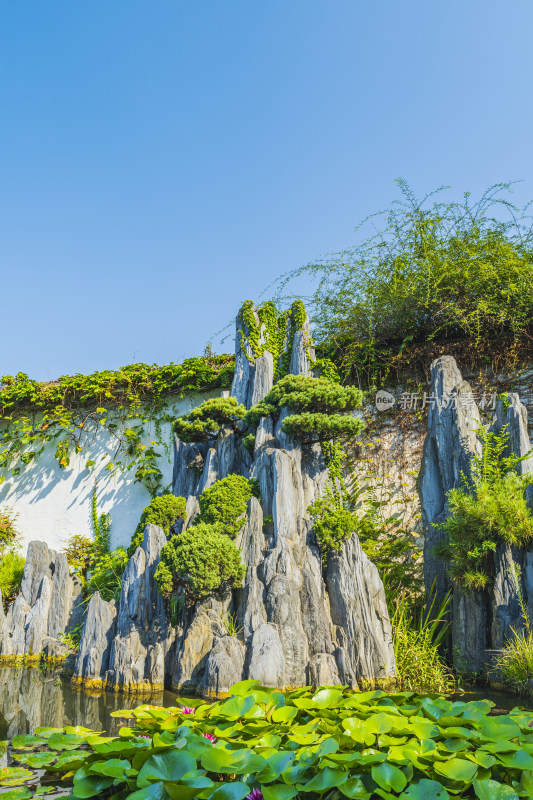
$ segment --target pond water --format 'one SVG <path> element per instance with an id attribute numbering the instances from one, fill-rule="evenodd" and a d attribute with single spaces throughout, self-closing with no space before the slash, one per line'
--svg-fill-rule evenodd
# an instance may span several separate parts
<path id="1" fill-rule="evenodd" d="M 30 733 L 38 726 L 57 727 L 78 725 L 113 733 L 128 722 L 110 716 L 112 711 L 132 708 L 144 703 L 165 706 L 174 706 L 176 694 L 168 692 L 139 696 L 118 695 L 108 692 L 97 695 L 87 693 L 74 687 L 68 680 L 60 680 L 58 672 L 34 667 L 15 668 L 0 667 L 0 740 L 10 739 L 16 735 Z"/>
<path id="2" fill-rule="evenodd" d="M 110 717 L 112 711 L 132 708 L 144 703 L 165 706 L 174 706 L 176 695 L 170 692 L 162 692 L 141 696 L 118 695 L 113 693 L 89 694 L 72 686 L 68 680 L 60 680 L 58 672 L 35 667 L 13 668 L 3 666 L 0 670 L 0 741 L 10 739 L 16 735 L 30 733 L 38 726 L 61 727 L 68 725 L 78 725 L 115 734 L 127 721 Z M 533 705 L 532 700 L 480 688 L 456 695 L 453 699 L 468 700 L 488 699 L 495 703 L 495 712 L 503 713 L 518 705 L 531 709 Z"/>

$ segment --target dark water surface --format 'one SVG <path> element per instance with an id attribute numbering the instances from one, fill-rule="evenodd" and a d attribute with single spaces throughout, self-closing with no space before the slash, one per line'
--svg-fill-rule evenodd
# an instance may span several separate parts
<path id="1" fill-rule="evenodd" d="M 175 705 L 176 694 L 164 692 L 140 696 L 119 695 L 109 692 L 90 694 L 76 688 L 67 680 L 61 680 L 57 671 L 45 670 L 38 667 L 26 667 L 20 668 L 0 667 L 0 741 L 10 739 L 16 735 L 30 733 L 38 726 L 59 727 L 80 725 L 96 730 L 102 730 L 112 734 L 128 722 L 110 716 L 113 711 L 133 708 L 144 703 L 168 707 Z M 464 701 L 486 699 L 495 703 L 495 713 L 504 713 L 517 706 L 533 709 L 532 699 L 476 687 L 452 698 Z"/>
<path id="2" fill-rule="evenodd" d="M 113 733 L 128 722 L 109 716 L 113 711 L 133 708 L 143 703 L 165 706 L 175 706 L 175 694 L 168 692 L 139 696 L 118 695 L 110 692 L 104 692 L 98 695 L 90 694 L 76 688 L 67 680 L 60 680 L 58 672 L 34 667 L 13 668 L 0 666 L 0 740 L 10 739 L 16 735 L 32 733 L 36 727 L 45 726 L 50 727 L 81 726 Z"/>

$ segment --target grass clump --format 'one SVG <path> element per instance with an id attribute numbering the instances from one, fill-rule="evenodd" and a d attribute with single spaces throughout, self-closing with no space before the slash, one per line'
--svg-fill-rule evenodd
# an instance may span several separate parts
<path id="1" fill-rule="evenodd" d="M 5 611 L 18 593 L 22 580 L 25 564 L 25 560 L 18 552 L 8 551 L 0 558 L 0 590 L 4 609 Z"/>
<path id="2" fill-rule="evenodd" d="M 21 535 L 17 524 L 18 514 L 12 509 L 4 505 L 0 510 L 0 590 L 5 610 L 18 593 L 22 580 L 25 560 L 18 552 L 21 548 Z"/>
<path id="3" fill-rule="evenodd" d="M 507 643 L 495 667 L 496 671 L 500 674 L 503 681 L 515 692 L 526 695 L 533 695 L 533 634 L 521 584 L 521 572 L 519 566 L 513 563 L 510 570 L 512 582 L 517 595 L 521 611 L 523 626 L 521 630 L 512 629 L 512 637 Z"/>
<path id="4" fill-rule="evenodd" d="M 413 612 L 412 606 L 405 595 L 396 598 L 391 619 L 393 630 L 394 649 L 399 685 L 402 690 L 438 693 L 449 693 L 455 690 L 455 678 L 444 662 L 439 651 L 440 646 L 449 634 L 449 623 L 444 620 L 450 603 L 449 593 L 437 609 L 433 600 L 427 609 Z"/>

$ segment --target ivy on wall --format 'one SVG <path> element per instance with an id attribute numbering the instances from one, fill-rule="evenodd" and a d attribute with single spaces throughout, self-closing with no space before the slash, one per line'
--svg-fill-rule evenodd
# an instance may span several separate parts
<path id="1" fill-rule="evenodd" d="M 161 455 L 158 450 L 169 446 L 162 438 L 162 424 L 172 420 L 165 407 L 165 403 L 171 395 L 180 398 L 206 391 L 230 388 L 235 364 L 233 356 L 209 354 L 201 358 L 189 359 L 180 364 L 161 366 L 139 363 L 123 367 L 115 371 L 104 371 L 86 375 L 63 376 L 52 382 L 38 382 L 21 373 L 0 378 L 0 483 L 10 477 L 19 475 L 27 465 L 39 458 L 48 443 L 55 442 L 55 456 L 61 469 L 68 467 L 72 454 L 83 452 L 102 430 L 106 431 L 113 446 L 105 467 L 110 471 L 135 469 L 135 479 L 144 484 L 153 495 L 161 487 L 162 473 L 156 461 Z M 95 466 L 95 462 L 88 458 L 86 466 L 89 470 Z M 150 431 L 152 437 L 147 445 L 143 442 Z"/>

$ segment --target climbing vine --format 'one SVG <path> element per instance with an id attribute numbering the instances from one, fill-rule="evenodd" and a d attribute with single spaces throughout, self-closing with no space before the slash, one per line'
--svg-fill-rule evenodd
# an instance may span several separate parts
<path id="1" fill-rule="evenodd" d="M 178 398 L 204 391 L 230 388 L 233 372 L 233 356 L 208 354 L 202 358 L 189 359 L 180 364 L 160 366 L 139 363 L 123 367 L 115 371 L 104 371 L 86 375 L 63 376 L 52 382 L 38 382 L 21 373 L 0 378 L 0 481 L 19 475 L 27 465 L 37 460 L 48 443 L 55 442 L 55 456 L 60 468 L 67 468 L 73 453 L 82 453 L 103 429 L 113 444 L 105 467 L 110 471 L 134 470 L 136 480 L 143 483 L 153 495 L 160 488 L 162 475 L 157 461 L 161 454 L 158 450 L 165 447 L 162 435 L 162 425 L 172 419 L 164 407 L 170 395 Z M 88 458 L 85 466 L 91 470 L 96 463 Z M 147 433 L 152 434 L 149 443 L 145 443 Z"/>
<path id="2" fill-rule="evenodd" d="M 239 330 L 242 349 L 251 363 L 266 351 L 272 352 L 274 367 L 274 377 L 287 374 L 292 353 L 292 345 L 294 333 L 303 328 L 307 317 L 304 305 L 301 300 L 296 300 L 289 309 L 280 312 L 272 301 L 268 301 L 259 306 L 255 307 L 253 301 L 247 300 L 241 308 L 241 316 L 244 328 Z M 248 347 L 251 351 L 252 355 L 248 354 Z M 309 339 L 308 347 L 312 344 Z"/>

